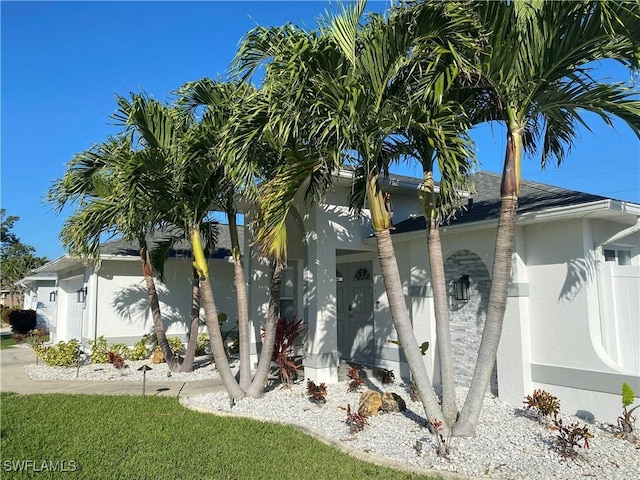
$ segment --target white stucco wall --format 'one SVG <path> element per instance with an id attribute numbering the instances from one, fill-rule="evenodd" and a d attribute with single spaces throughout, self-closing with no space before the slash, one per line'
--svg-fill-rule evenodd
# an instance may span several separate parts
<path id="1" fill-rule="evenodd" d="M 92 339 L 103 335 L 111 342 L 123 342 L 131 344 L 140 339 L 142 335 L 152 332 L 153 323 L 148 301 L 145 281 L 141 274 L 139 260 L 105 260 L 95 276 L 95 280 L 89 282 L 87 309 L 93 310 L 86 315 L 91 319 L 87 336 Z M 178 336 L 186 340 L 191 306 L 191 286 L 192 272 L 191 261 L 186 259 L 171 259 L 166 263 L 164 283 L 156 279 L 156 286 L 167 336 Z M 233 283 L 233 268 L 231 263 L 224 261 L 210 261 L 210 277 L 218 311 L 226 313 L 232 323 L 238 318 Z M 204 318 L 203 309 L 200 318 Z M 201 331 L 207 330 L 202 326 Z"/>

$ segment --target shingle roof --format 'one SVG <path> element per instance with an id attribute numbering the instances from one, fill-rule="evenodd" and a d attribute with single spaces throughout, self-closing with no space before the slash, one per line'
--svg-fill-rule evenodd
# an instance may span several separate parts
<path id="1" fill-rule="evenodd" d="M 106 242 L 101 245 L 100 250 L 101 255 L 139 256 L 139 246 L 135 243 L 121 238 Z M 227 257 L 231 255 L 231 242 L 228 225 L 217 224 L 217 233 L 216 250 L 208 257 L 219 259 Z M 174 234 L 180 232 L 177 230 L 163 229 L 154 232 L 147 237 L 147 244 L 150 249 L 157 247 L 160 243 L 170 240 Z M 191 257 L 191 247 L 189 242 L 185 239 L 180 239 L 173 244 L 169 255 L 171 257 L 178 258 Z M 244 244 L 244 228 L 238 228 L 239 241 L 241 246 Z"/>
<path id="2" fill-rule="evenodd" d="M 540 183 L 523 180 L 521 186 L 518 205 L 519 214 L 538 211 L 549 208 L 583 204 L 607 199 L 606 197 L 575 191 Z M 485 171 L 476 173 L 473 177 L 476 193 L 469 196 L 469 203 L 464 210 L 459 211 L 449 224 L 453 225 L 467 223 L 494 218 L 498 218 L 501 203 L 500 194 L 501 175 Z M 423 216 L 416 216 L 395 224 L 394 234 L 422 230 L 426 228 L 426 223 Z"/>

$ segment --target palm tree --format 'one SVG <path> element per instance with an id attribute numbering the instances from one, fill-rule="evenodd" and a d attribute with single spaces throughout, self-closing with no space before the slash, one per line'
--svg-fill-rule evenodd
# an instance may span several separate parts
<path id="1" fill-rule="evenodd" d="M 427 227 L 427 240 L 430 274 L 434 303 L 434 311 L 442 384 L 442 397 L 441 401 L 444 418 L 449 425 L 454 425 L 458 412 L 455 395 L 453 356 L 451 344 L 448 299 L 439 227 L 441 223 L 449 219 L 459 207 L 462 194 L 471 189 L 468 179 L 475 163 L 473 144 L 467 133 L 469 123 L 459 104 L 452 102 L 432 106 L 432 111 L 426 113 L 418 111 L 414 113 L 415 124 L 408 128 L 406 134 L 414 158 L 418 160 L 423 170 L 423 189 L 418 193 Z M 440 185 L 436 187 L 434 176 L 434 168 L 436 164 L 441 175 Z M 455 132 L 459 135 L 443 135 L 442 132 Z"/>
<path id="2" fill-rule="evenodd" d="M 621 118 L 640 137 L 640 103 L 632 90 L 623 85 L 597 82 L 591 75 L 590 63 L 611 58 L 636 69 L 639 65 L 640 5 L 636 2 L 596 2 L 592 1 L 550 2 L 525 1 L 512 2 L 506 1 L 474 2 L 467 5 L 469 15 L 475 16 L 484 27 L 485 50 L 476 69 L 469 69 L 463 77 L 462 88 L 471 99 L 466 106 L 469 114 L 479 120 L 495 120 L 504 122 L 508 131 L 501 189 L 502 202 L 497 232 L 489 306 L 475 370 L 470 389 L 454 431 L 456 435 L 473 437 L 496 356 L 506 307 L 513 251 L 523 150 L 534 155 L 540 148 L 542 167 L 553 157 L 560 165 L 574 142 L 577 123 L 589 128 L 582 111 L 593 112 L 610 125 L 613 116 Z"/>
<path id="3" fill-rule="evenodd" d="M 205 320 L 210 337 L 212 353 L 222 380 L 231 398 L 242 398 L 244 393 L 233 376 L 224 348 L 215 300 L 210 281 L 204 243 L 201 231 L 205 229 L 205 222 L 218 193 L 219 171 L 212 169 L 202 142 L 202 127 L 194 124 L 194 117 L 183 109 L 169 107 L 142 94 L 131 94 L 131 101 L 118 96 L 119 111 L 116 117 L 126 128 L 139 132 L 141 142 L 155 153 L 163 164 L 164 179 L 162 196 L 158 195 L 155 207 L 161 211 L 163 220 L 182 229 L 190 242 L 194 259 L 193 264 L 199 279 L 202 302 L 205 312 Z"/>
<path id="4" fill-rule="evenodd" d="M 238 231 L 236 197 L 242 195 L 246 198 L 255 198 L 254 190 L 256 185 L 254 169 L 251 156 L 229 156 L 229 150 L 222 149 L 224 133 L 229 131 L 228 125 L 231 118 L 254 91 L 249 85 L 230 82 L 215 82 L 207 77 L 197 81 L 187 83 L 178 90 L 178 105 L 185 107 L 194 113 L 199 107 L 205 107 L 200 124 L 202 136 L 200 148 L 207 152 L 212 161 L 212 167 L 221 172 L 218 183 L 219 195 L 214 201 L 215 207 L 226 213 L 231 242 L 238 313 L 239 359 L 240 386 L 245 392 L 251 382 L 250 347 L 250 338 L 247 289 Z M 238 162 L 244 162 L 243 171 L 251 173 L 244 178 L 236 174 L 239 169 Z"/>
<path id="5" fill-rule="evenodd" d="M 301 194 L 308 199 L 319 199 L 332 181 L 332 174 L 348 162 L 358 167 L 362 192 L 352 199 L 352 204 L 368 205 L 394 325 L 429 419 L 442 419 L 442 414 L 426 371 L 408 314 L 389 230 L 390 219 L 386 210 L 381 181 L 387 170 L 390 159 L 398 154 L 396 137 L 411 124 L 411 114 L 406 110 L 407 92 L 400 84 L 414 64 L 411 55 L 412 40 L 418 31 L 424 42 L 431 35 L 436 39 L 455 25 L 444 4 L 436 5 L 428 20 L 408 27 L 400 16 L 387 19 L 380 15 L 369 15 L 367 24 L 361 25 L 365 2 L 358 2 L 322 22 L 318 32 L 309 32 L 289 24 L 279 28 L 257 28 L 248 34 L 238 54 L 236 69 L 249 77 L 258 65 L 269 60 L 263 87 L 271 102 L 269 133 L 282 137 L 282 143 L 288 146 L 288 160 L 263 188 L 262 228 L 257 229 L 258 239 L 281 239 L 285 219 L 292 202 Z M 443 89 L 434 88 L 432 94 L 424 94 L 421 101 L 438 103 Z M 459 129 L 443 132 L 444 137 L 458 137 Z M 435 57 L 446 52 L 448 47 L 440 42 Z M 426 120 L 420 128 L 426 128 Z M 453 139 L 448 145 L 455 146 Z"/>
<path id="6" fill-rule="evenodd" d="M 76 203 L 76 210 L 64 223 L 60 236 L 63 245 L 71 255 L 99 263 L 99 245 L 104 236 L 122 235 L 126 239 L 137 241 L 139 245 L 142 271 L 144 276 L 157 339 L 169 368 L 174 371 L 184 368 L 192 369 L 188 364 L 183 366 L 173 353 L 167 340 L 154 281 L 154 273 L 145 236 L 159 223 L 152 208 L 154 200 L 141 192 L 149 192 L 148 185 L 156 181 L 162 173 L 150 152 L 143 150 L 134 151 L 131 134 L 110 138 L 105 142 L 75 156 L 64 175 L 56 181 L 48 193 L 48 199 L 59 212 L 67 205 Z"/>

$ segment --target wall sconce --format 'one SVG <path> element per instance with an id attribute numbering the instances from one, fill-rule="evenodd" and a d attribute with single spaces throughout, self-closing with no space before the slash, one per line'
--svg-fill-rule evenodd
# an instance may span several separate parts
<path id="1" fill-rule="evenodd" d="M 57 297 L 57 290 L 54 290 L 50 292 L 49 299 L 50 302 L 55 302 Z"/>
<path id="2" fill-rule="evenodd" d="M 87 291 L 87 287 L 85 287 L 78 290 L 77 291 L 77 303 L 85 303 L 86 301 Z"/>
<path id="3" fill-rule="evenodd" d="M 454 292 L 454 297 L 456 301 L 467 302 L 469 299 L 469 290 L 470 282 L 469 275 L 461 275 L 459 279 L 453 282 Z"/>

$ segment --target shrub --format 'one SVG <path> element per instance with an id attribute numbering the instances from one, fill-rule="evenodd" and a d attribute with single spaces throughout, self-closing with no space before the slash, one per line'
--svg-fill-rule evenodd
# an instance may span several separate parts
<path id="1" fill-rule="evenodd" d="M 210 341 L 208 333 L 200 333 L 197 338 L 196 343 L 196 353 L 195 351 L 196 356 L 202 356 L 210 353 Z"/>
<path id="2" fill-rule="evenodd" d="M 113 364 L 115 368 L 119 370 L 125 367 L 125 364 L 124 359 L 122 355 L 113 351 L 108 351 L 110 352 L 107 352 L 108 359 L 108 363 L 109 363 Z"/>
<path id="3" fill-rule="evenodd" d="M 364 380 L 360 376 L 361 371 L 358 367 L 354 366 L 349 368 L 347 372 L 347 376 L 350 380 L 348 387 L 348 392 L 357 392 L 359 388 L 364 385 Z"/>
<path id="4" fill-rule="evenodd" d="M 378 373 L 378 377 L 380 378 L 381 382 L 385 384 L 389 384 L 394 382 L 395 378 L 393 371 L 394 370 L 381 369 Z"/>
<path id="5" fill-rule="evenodd" d="M 168 337 L 167 340 L 172 351 L 173 351 L 174 355 L 178 356 L 184 354 L 185 349 L 181 339 L 178 337 Z"/>
<path id="6" fill-rule="evenodd" d="M 37 324 L 37 315 L 35 310 L 23 310 L 17 309 L 15 310 L 11 310 L 8 315 L 8 319 L 13 333 L 25 335 L 36 328 Z"/>
<path id="7" fill-rule="evenodd" d="M 106 338 L 104 336 L 100 336 L 95 340 L 89 340 L 91 362 L 94 363 L 108 363 L 108 354 L 107 356 L 109 350 Z"/>
<path id="8" fill-rule="evenodd" d="M 540 389 L 534 391 L 533 396 L 527 396 L 524 402 L 526 410 L 535 409 L 540 416 L 547 417 L 552 416 L 555 420 L 560 410 L 560 402 L 556 397 L 545 391 Z"/>
<path id="9" fill-rule="evenodd" d="M 114 343 L 109 346 L 108 350 L 111 352 L 117 353 L 123 357 L 123 359 L 128 359 L 130 354 L 130 351 L 128 345 L 124 343 Z M 109 361 L 109 363 L 113 363 L 111 362 Z"/>
<path id="10" fill-rule="evenodd" d="M 305 323 L 302 319 L 296 322 L 296 319 L 288 320 L 284 318 L 279 318 L 276 325 L 276 330 L 273 354 L 271 359 L 277 364 L 281 381 L 283 387 L 290 387 L 293 382 L 297 377 L 301 367 L 295 364 L 294 357 L 295 348 L 299 345 L 298 339 L 303 333 L 305 329 Z M 264 330 L 262 335 L 264 338 Z"/>
<path id="11" fill-rule="evenodd" d="M 60 341 L 54 346 L 35 345 L 34 348 L 36 355 L 44 361 L 47 365 L 54 366 L 74 366 L 77 364 L 80 347 L 80 342 L 76 339 L 72 339 L 67 342 Z"/>
<path id="12" fill-rule="evenodd" d="M 326 403 L 327 390 L 324 382 L 317 386 L 312 380 L 308 379 L 307 386 L 307 392 L 311 400 L 316 404 L 321 403 Z"/>
<path id="13" fill-rule="evenodd" d="M 2 311 L 2 323 L 5 325 L 10 325 L 9 316 L 10 315 L 12 311 L 19 310 L 19 307 L 13 307 L 1 305 Z"/>
<path id="14" fill-rule="evenodd" d="M 348 404 L 346 409 L 347 415 L 345 422 L 350 428 L 350 433 L 354 434 L 363 430 L 366 425 L 368 425 L 367 416 L 366 414 L 351 410 L 350 404 Z"/>
<path id="15" fill-rule="evenodd" d="M 133 361 L 138 360 L 143 360 L 147 358 L 149 354 L 147 346 L 147 342 L 144 337 L 134 344 L 133 348 L 129 351 L 128 355 L 128 359 Z"/>
<path id="16" fill-rule="evenodd" d="M 576 458 L 578 451 L 575 449 L 583 447 L 589 449 L 589 439 L 594 437 L 589 431 L 587 425 L 580 427 L 578 423 L 574 423 L 568 426 L 563 425 L 562 419 L 555 419 L 554 424 L 558 430 L 558 435 L 556 439 L 556 446 L 561 456 L 567 458 L 565 457 Z"/>

